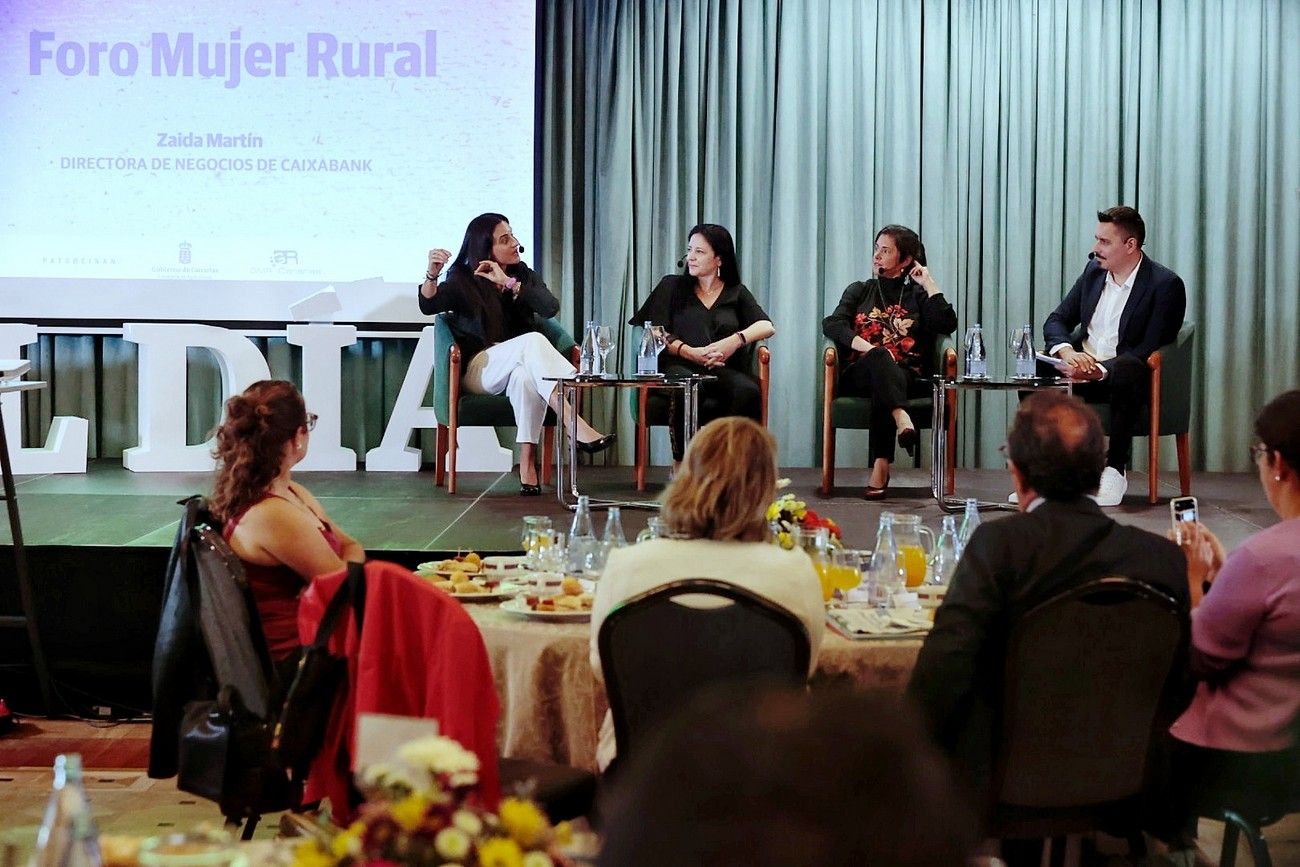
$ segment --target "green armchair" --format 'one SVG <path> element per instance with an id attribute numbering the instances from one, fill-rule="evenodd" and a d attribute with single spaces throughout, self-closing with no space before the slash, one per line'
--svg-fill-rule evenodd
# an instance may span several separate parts
<path id="1" fill-rule="evenodd" d="M 481 395 L 461 391 L 463 358 L 444 313 L 435 317 L 435 353 L 433 387 L 434 408 L 439 422 L 436 434 L 436 461 L 435 480 L 439 487 L 446 482 L 449 494 L 456 494 L 456 471 L 458 429 L 460 425 L 475 426 L 508 427 L 516 425 L 513 410 L 505 395 Z M 579 349 L 572 337 L 556 319 L 538 319 L 538 328 L 561 354 L 568 356 L 573 364 L 577 365 Z M 553 476 L 554 428 L 556 421 L 554 412 L 548 411 L 545 421 L 541 455 L 542 483 L 550 484 Z"/>
<path id="2" fill-rule="evenodd" d="M 837 396 L 839 371 L 837 346 L 830 344 L 823 351 L 823 405 L 822 482 L 819 491 L 824 496 L 830 495 L 834 486 L 836 429 L 866 430 L 870 428 L 872 402 L 869 398 Z M 936 341 L 933 369 L 940 371 L 946 379 L 955 379 L 957 374 L 957 357 L 951 337 Z M 919 430 L 932 428 L 933 402 L 929 394 L 909 399 L 904 407 Z M 955 449 L 949 448 L 945 475 L 944 491 L 950 495 L 954 489 L 955 473 Z M 949 443 L 956 442 L 956 400 L 948 400 L 949 417 L 946 421 Z M 920 466 L 920 447 L 916 450 L 915 465 Z"/>
<path id="3" fill-rule="evenodd" d="M 669 401 L 666 394 L 660 389 L 653 393 L 650 388 L 641 386 L 631 392 L 630 409 L 637 428 L 635 448 L 635 482 L 637 491 L 644 491 L 649 460 L 649 426 L 667 426 L 669 422 Z M 753 348 L 749 358 L 751 370 L 759 385 L 761 398 L 761 424 L 767 428 L 769 402 L 771 353 L 767 346 L 760 344 Z"/>

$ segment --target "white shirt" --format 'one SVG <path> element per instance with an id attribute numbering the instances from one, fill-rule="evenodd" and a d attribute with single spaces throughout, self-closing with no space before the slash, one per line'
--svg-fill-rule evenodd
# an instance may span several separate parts
<path id="1" fill-rule="evenodd" d="M 1087 329 L 1087 335 L 1081 348 L 1099 362 L 1116 358 L 1120 322 L 1143 257 L 1140 256 L 1132 269 L 1122 281 L 1116 282 L 1114 274 L 1108 270 L 1102 292 Z M 1053 355 L 1070 344 L 1062 343 L 1051 348 L 1049 355 Z M 1103 366 L 1103 378 L 1107 372 Z"/>
<path id="2" fill-rule="evenodd" d="M 1138 261 L 1122 282 L 1116 282 L 1114 273 L 1108 271 L 1104 287 L 1089 325 L 1088 334 L 1083 343 L 1083 349 L 1099 361 L 1109 360 L 1117 355 L 1120 321 L 1143 257 L 1139 257 Z"/>

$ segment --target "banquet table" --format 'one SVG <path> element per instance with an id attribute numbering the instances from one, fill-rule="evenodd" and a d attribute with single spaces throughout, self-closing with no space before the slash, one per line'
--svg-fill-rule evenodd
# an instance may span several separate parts
<path id="1" fill-rule="evenodd" d="M 469 604 L 465 608 L 478 625 L 485 642 L 501 706 L 498 741 L 502 756 L 554 762 L 594 771 L 597 736 L 607 705 L 603 687 L 596 679 L 589 662 L 590 623 L 584 622 L 540 622 L 523 619 L 489 604 Z M 890 638 L 852 641 L 828 629 L 824 637 L 813 685 L 840 680 L 864 687 L 903 690 L 923 642 L 919 637 Z"/>

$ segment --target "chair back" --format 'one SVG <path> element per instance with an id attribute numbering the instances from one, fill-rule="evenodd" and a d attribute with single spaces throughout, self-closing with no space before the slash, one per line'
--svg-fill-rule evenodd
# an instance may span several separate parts
<path id="1" fill-rule="evenodd" d="M 600 628 L 598 647 L 615 733 L 620 763 L 666 718 L 706 687 L 739 681 L 762 680 L 798 686 L 806 681 L 812 646 L 806 628 L 793 614 L 757 594 L 723 581 L 708 579 L 682 579 L 634 597 L 608 615 Z"/>
<path id="2" fill-rule="evenodd" d="M 1189 432 L 1193 385 L 1192 381 L 1195 328 L 1195 322 L 1184 321 L 1174 342 L 1160 348 L 1161 360 L 1160 427 L 1161 434 L 1177 434 Z"/>
<path id="3" fill-rule="evenodd" d="M 443 313 L 434 317 L 435 339 L 433 382 L 433 405 L 437 419 L 444 423 L 449 417 L 451 385 L 450 378 L 450 359 L 451 349 L 455 344 L 455 338 L 449 323 L 449 314 Z"/>
<path id="4" fill-rule="evenodd" d="M 1174 599 L 1146 584 L 1125 578 L 1102 578 L 1060 594 L 1030 610 L 1013 629 L 1007 648 L 1001 733 L 993 792 L 998 804 L 1034 808 L 1058 808 L 1102 804 L 1131 797 L 1142 790 L 1148 751 L 1165 687 L 1176 658 L 1184 646 L 1183 618 Z"/>

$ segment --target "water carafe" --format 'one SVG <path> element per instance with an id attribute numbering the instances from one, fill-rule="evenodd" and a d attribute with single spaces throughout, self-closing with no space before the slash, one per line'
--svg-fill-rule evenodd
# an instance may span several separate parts
<path id="1" fill-rule="evenodd" d="M 567 570 L 572 573 L 584 573 L 592 569 L 592 557 L 597 554 L 596 549 L 598 542 L 595 534 L 588 495 L 580 495 L 568 538 L 567 549 Z"/>
<path id="2" fill-rule="evenodd" d="M 585 325 L 583 338 L 580 346 L 579 367 L 578 373 L 581 377 L 595 374 L 596 354 L 596 323 L 592 320 L 588 320 Z"/>
<path id="3" fill-rule="evenodd" d="M 988 379 L 987 360 L 987 352 L 982 333 L 982 326 L 978 323 L 974 323 L 969 329 L 964 339 L 965 353 L 965 379 Z"/>
<path id="4" fill-rule="evenodd" d="M 893 522 L 896 516 L 894 512 L 886 511 L 880 515 L 877 537 L 868 565 L 868 579 L 870 598 L 878 608 L 887 608 L 891 606 L 894 595 L 902 590 L 905 584 L 905 577 L 898 555 L 893 533 Z"/>
<path id="5" fill-rule="evenodd" d="M 101 861 L 98 832 L 84 787 L 80 754 L 58 755 L 55 761 L 53 787 L 37 838 L 32 864 L 36 867 L 100 867 Z"/>
<path id="6" fill-rule="evenodd" d="M 948 515 L 943 518 L 941 531 L 935 543 L 934 554 L 930 562 L 930 584 L 947 585 L 950 581 L 960 556 L 960 547 L 955 515 Z"/>
<path id="7" fill-rule="evenodd" d="M 975 530 L 981 522 L 978 505 L 978 501 L 974 498 L 968 498 L 965 502 L 965 510 L 958 536 L 959 554 L 964 550 Z"/>
<path id="8" fill-rule="evenodd" d="M 655 376 L 659 373 L 658 362 L 659 351 L 661 347 L 656 339 L 651 321 L 644 321 L 643 332 L 637 356 L 637 376 Z"/>

